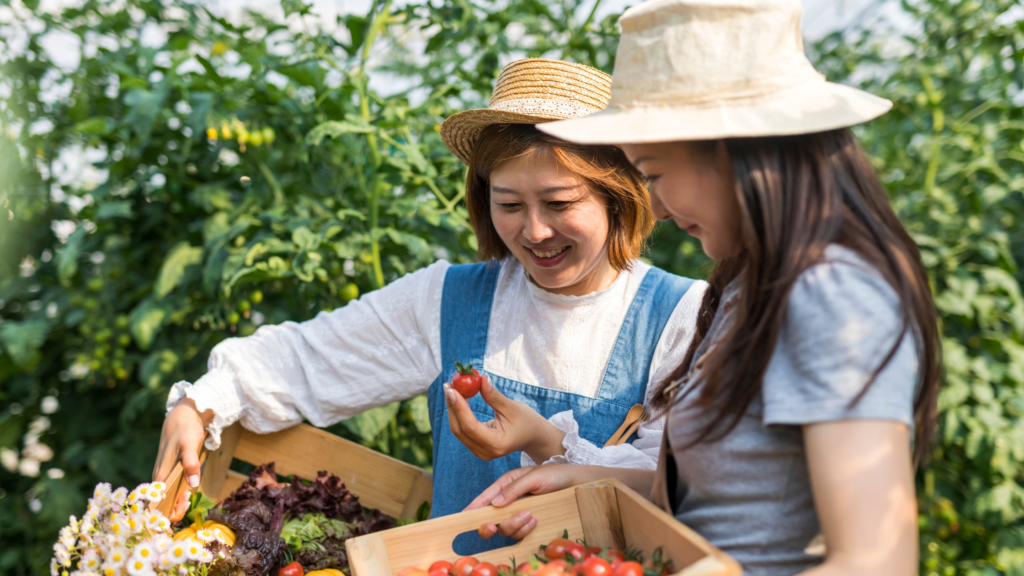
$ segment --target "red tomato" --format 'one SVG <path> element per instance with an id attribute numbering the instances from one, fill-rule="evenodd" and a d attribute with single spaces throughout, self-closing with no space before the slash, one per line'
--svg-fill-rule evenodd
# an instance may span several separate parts
<path id="1" fill-rule="evenodd" d="M 289 564 L 281 568 L 278 573 L 278 576 L 301 576 L 304 574 L 304 570 L 300 563 L 296 561 L 294 561 Z"/>
<path id="2" fill-rule="evenodd" d="M 553 560 L 544 565 L 547 566 L 553 567 L 565 570 L 568 566 L 568 562 L 563 559 L 556 559 L 558 560 Z"/>
<path id="3" fill-rule="evenodd" d="M 566 574 L 563 566 L 552 563 L 548 563 L 539 567 L 531 576 L 562 576 Z"/>
<path id="4" fill-rule="evenodd" d="M 586 551 L 586 547 L 582 544 L 577 543 L 573 543 L 566 547 L 566 551 L 565 558 L 571 557 L 579 560 L 584 557 Z"/>
<path id="5" fill-rule="evenodd" d="M 584 558 L 601 554 L 602 549 L 598 547 L 589 547 L 585 549 Z"/>
<path id="6" fill-rule="evenodd" d="M 628 561 L 622 563 L 614 569 L 613 576 L 644 576 L 643 566 L 637 562 L 633 561 Z"/>
<path id="7" fill-rule="evenodd" d="M 597 556 L 591 556 L 584 559 L 578 566 L 578 573 L 582 576 L 612 576 L 613 570 L 609 562 Z"/>
<path id="8" fill-rule="evenodd" d="M 446 568 L 437 568 L 439 569 L 429 570 L 428 572 L 429 576 L 450 576 L 450 569 Z"/>
<path id="9" fill-rule="evenodd" d="M 556 538 L 549 543 L 544 550 L 544 556 L 551 560 L 564 559 L 568 547 L 575 544 L 566 538 Z"/>
<path id="10" fill-rule="evenodd" d="M 475 566 L 480 563 L 475 557 L 469 556 L 467 557 L 461 557 L 452 565 L 451 572 L 453 576 L 469 576 Z"/>
<path id="11" fill-rule="evenodd" d="M 499 576 L 505 574 L 512 574 L 512 567 L 507 564 L 500 564 L 496 566 Z"/>
<path id="12" fill-rule="evenodd" d="M 432 573 L 438 570 L 444 570 L 444 574 L 448 574 L 452 567 L 452 563 L 444 560 L 439 561 L 435 562 L 429 567 L 428 572 Z"/>
<path id="13" fill-rule="evenodd" d="M 472 364 L 463 365 L 456 360 L 455 364 L 457 372 L 452 379 L 452 387 L 460 394 L 467 399 L 471 398 L 479 392 L 481 385 L 481 378 L 478 372 L 473 368 Z"/>
<path id="14" fill-rule="evenodd" d="M 493 564 L 486 562 L 480 562 L 474 566 L 469 576 L 498 576 L 498 570 Z"/>
<path id="15" fill-rule="evenodd" d="M 516 566 L 516 574 L 524 576 L 531 576 L 534 570 L 534 566 L 529 562 L 522 562 Z"/>
<path id="16" fill-rule="evenodd" d="M 609 548 L 598 554 L 602 557 L 609 561 L 614 568 L 626 561 L 625 557 L 623 555 L 618 549 L 613 548 Z"/>

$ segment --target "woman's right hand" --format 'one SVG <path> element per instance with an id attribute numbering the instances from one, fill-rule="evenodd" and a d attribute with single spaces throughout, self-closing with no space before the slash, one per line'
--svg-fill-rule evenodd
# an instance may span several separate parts
<path id="1" fill-rule="evenodd" d="M 153 481 L 165 481 L 179 458 L 183 468 L 183 477 L 191 488 L 198 488 L 200 481 L 199 451 L 205 439 L 205 430 L 214 417 L 211 409 L 201 414 L 192 399 L 185 397 L 167 415 L 163 424 L 157 457 L 153 472 Z M 180 520 L 188 510 L 190 491 L 180 493 L 169 517 L 172 522 Z"/>
<path id="2" fill-rule="evenodd" d="M 548 464 L 548 465 L 520 468 L 506 473 L 470 503 L 465 510 L 471 510 L 490 505 L 501 507 L 509 505 L 522 496 L 530 494 L 545 494 L 604 477 L 600 467 L 562 464 Z M 537 520 L 527 510 L 496 524 L 487 523 L 480 526 L 477 532 L 481 537 L 486 539 L 496 534 L 512 537 L 518 541 L 524 538 L 537 526 Z"/>

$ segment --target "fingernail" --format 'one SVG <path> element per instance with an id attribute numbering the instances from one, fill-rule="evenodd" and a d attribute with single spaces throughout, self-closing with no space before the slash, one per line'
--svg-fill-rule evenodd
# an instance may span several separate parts
<path id="1" fill-rule="evenodd" d="M 192 475 L 188 477 L 188 484 L 193 488 L 195 488 L 199 486 L 200 479 L 198 475 Z"/>
<path id="2" fill-rule="evenodd" d="M 528 511 L 524 511 L 518 514 L 518 519 L 523 520 L 527 519 L 530 515 L 531 513 Z"/>
<path id="3" fill-rule="evenodd" d="M 504 496 L 500 495 L 498 496 L 492 500 L 491 504 L 494 505 L 500 505 L 505 502 L 504 501 Z"/>
<path id="4" fill-rule="evenodd" d="M 191 490 L 187 490 L 185 493 L 185 499 L 188 500 L 190 499 L 192 494 Z"/>

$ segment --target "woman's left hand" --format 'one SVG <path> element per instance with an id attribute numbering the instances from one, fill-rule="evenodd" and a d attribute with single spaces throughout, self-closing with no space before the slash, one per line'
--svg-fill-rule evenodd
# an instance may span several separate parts
<path id="1" fill-rule="evenodd" d="M 494 409 L 494 419 L 483 424 L 477 420 L 467 401 L 448 384 L 444 386 L 450 426 L 454 435 L 467 446 L 472 453 L 484 460 L 488 461 L 521 451 L 525 452 L 539 465 L 554 456 L 564 454 L 562 443 L 565 434 L 537 412 L 525 404 L 505 397 L 491 383 L 488 377 L 483 375 L 480 393 L 485 402 Z"/>

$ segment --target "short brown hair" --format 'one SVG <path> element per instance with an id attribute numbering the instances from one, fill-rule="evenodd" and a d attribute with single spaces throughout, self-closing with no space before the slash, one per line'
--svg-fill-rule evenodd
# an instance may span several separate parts
<path id="1" fill-rule="evenodd" d="M 542 150 L 549 151 L 560 165 L 580 177 L 593 190 L 605 199 L 609 217 L 608 254 L 610 264 L 618 271 L 630 269 L 632 261 L 641 255 L 655 223 L 644 178 L 629 162 L 624 153 L 615 146 L 581 145 L 567 142 L 538 131 L 532 124 L 498 124 L 489 126 L 483 130 L 473 151 L 467 177 L 465 197 L 471 223 L 477 236 L 479 261 L 502 259 L 512 254 L 494 228 L 490 210 L 490 175 L 501 163 Z"/>

